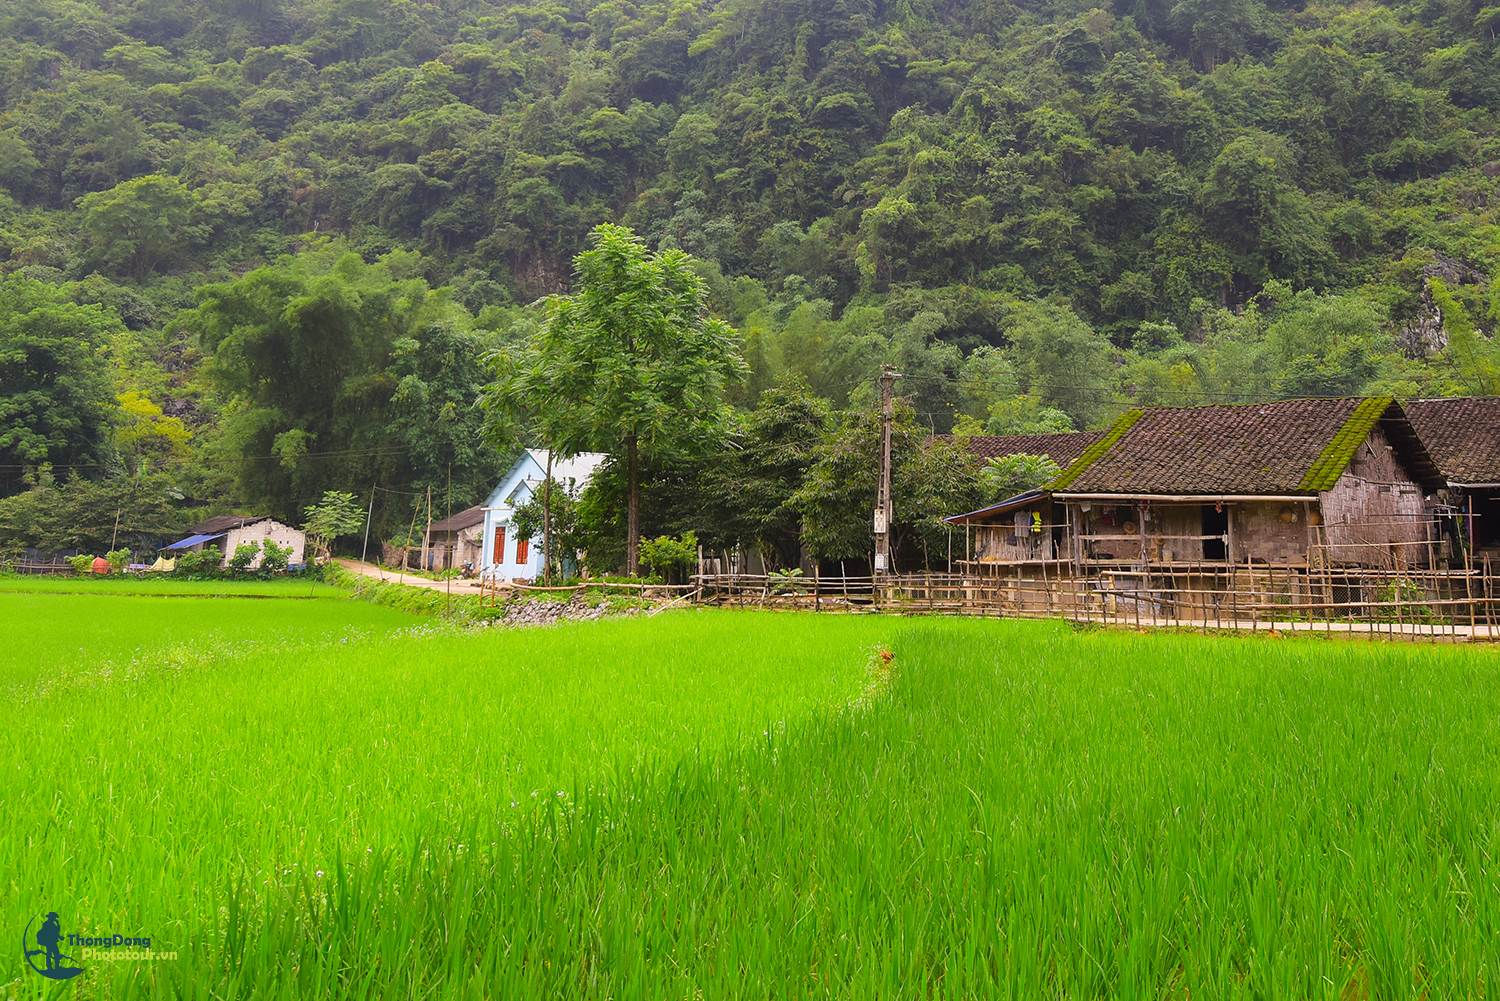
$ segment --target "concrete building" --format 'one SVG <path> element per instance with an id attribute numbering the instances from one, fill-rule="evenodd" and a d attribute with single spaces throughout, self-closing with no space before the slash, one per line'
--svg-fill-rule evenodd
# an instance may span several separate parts
<path id="1" fill-rule="evenodd" d="M 214 548 L 221 552 L 221 565 L 226 565 L 238 545 L 253 542 L 263 545 L 266 540 L 274 541 L 280 546 L 290 546 L 292 550 L 288 563 L 295 565 L 305 562 L 306 536 L 301 530 L 288 526 L 268 516 L 242 516 L 226 515 L 209 519 L 190 527 L 186 538 L 162 549 L 176 553 Z M 259 568 L 261 558 L 258 554 L 250 568 Z"/>
<path id="2" fill-rule="evenodd" d="M 421 566 L 429 571 L 468 567 L 478 568 L 482 561 L 485 512 L 482 505 L 476 505 L 433 524 L 425 531 Z"/>

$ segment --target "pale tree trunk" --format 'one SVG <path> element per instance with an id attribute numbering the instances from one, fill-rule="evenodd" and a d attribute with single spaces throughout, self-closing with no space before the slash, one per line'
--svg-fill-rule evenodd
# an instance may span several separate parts
<path id="1" fill-rule="evenodd" d="M 638 462 L 637 436 L 631 433 L 627 438 L 627 468 L 628 472 L 627 499 L 627 575 L 632 576 L 638 575 L 639 567 L 639 546 L 640 540 L 639 507 Z"/>
<path id="2" fill-rule="evenodd" d="M 544 563 L 543 574 L 544 586 L 551 586 L 552 553 L 551 534 L 552 525 L 550 503 L 552 480 L 551 474 L 552 462 L 552 450 L 549 443 L 547 457 L 546 476 L 544 484 Z"/>

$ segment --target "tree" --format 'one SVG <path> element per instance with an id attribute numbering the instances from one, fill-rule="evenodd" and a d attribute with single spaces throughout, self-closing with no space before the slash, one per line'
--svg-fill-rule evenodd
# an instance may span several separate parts
<path id="1" fill-rule="evenodd" d="M 73 549 L 101 552 L 118 543 L 132 549 L 153 549 L 175 537 L 189 519 L 173 506 L 175 498 L 172 483 L 158 473 L 90 481 L 75 474 L 58 483 L 44 466 L 33 478 L 31 489 L 0 500 L 0 551 L 11 556 L 31 546 L 50 551 Z"/>
<path id="2" fill-rule="evenodd" d="M 980 478 L 989 493 L 991 502 L 1002 500 L 1039 487 L 1059 474 L 1061 468 L 1046 455 L 1017 454 L 992 459 L 980 471 Z"/>
<path id="3" fill-rule="evenodd" d="M 518 539 L 530 539 L 542 534 L 544 541 L 545 576 L 549 580 L 555 566 L 566 576 L 572 563 L 575 570 L 579 552 L 585 547 L 584 536 L 579 523 L 579 492 L 576 482 L 570 479 L 565 485 L 549 477 L 539 497 L 535 494 L 514 509 L 511 522 L 513 532 Z M 554 553 L 554 546 L 563 559 L 560 566 Z"/>
<path id="4" fill-rule="evenodd" d="M 732 544 L 754 544 L 770 566 L 797 566 L 801 559 L 802 517 L 792 500 L 832 422 L 828 404 L 812 394 L 800 377 L 787 376 L 762 394 L 757 409 L 739 419 L 739 428 L 722 457 L 705 465 L 699 478 L 704 520 L 703 535 Z"/>
<path id="5" fill-rule="evenodd" d="M 446 492 L 451 469 L 455 504 L 467 506 L 493 486 L 500 458 L 484 445 L 481 415 L 474 405 L 483 385 L 482 362 L 491 336 L 475 330 L 467 312 L 421 279 L 397 277 L 412 261 L 393 257 L 373 265 L 335 245 L 260 268 L 234 282 L 200 288 L 198 309 L 185 322 L 198 326 L 202 344 L 214 353 L 213 380 L 230 403 L 222 422 L 226 447 L 238 461 L 238 487 L 243 497 L 290 521 L 306 503 L 331 489 L 363 493 L 372 482 L 400 492 L 382 497 Z M 380 532 L 409 525 L 410 507 L 395 512 L 378 502 L 374 516 Z"/>
<path id="6" fill-rule="evenodd" d="M 873 548 L 871 516 L 876 496 L 883 423 L 878 409 L 845 411 L 840 427 L 828 434 L 814 451 L 814 460 L 791 503 L 804 517 L 804 538 L 813 556 L 822 559 L 868 558 Z M 892 527 L 892 548 L 899 558 L 910 559 L 919 546 L 924 562 L 930 562 L 932 549 L 948 531 L 941 518 L 975 508 L 981 496 L 978 478 L 968 457 L 951 443 L 932 437 L 928 429 L 919 425 L 909 404 L 901 400 L 894 409 L 892 429 L 892 497 L 896 522 Z"/>
<path id="7" fill-rule="evenodd" d="M 1029 394 L 1043 405 L 1063 411 L 1076 425 L 1085 426 L 1104 412 L 1110 398 L 1109 376 L 1110 342 L 1086 324 L 1065 305 L 1039 301 L 1019 304 L 1014 308 L 1012 337 L 1017 355 L 1029 386 Z"/>
<path id="8" fill-rule="evenodd" d="M 326 491 L 320 503 L 309 507 L 304 528 L 310 540 L 325 558 L 331 553 L 331 544 L 337 538 L 355 533 L 364 525 L 368 516 L 366 511 L 361 509 L 353 494 L 339 491 Z"/>
<path id="9" fill-rule="evenodd" d="M 496 380 L 481 391 L 480 402 L 486 412 L 485 429 L 490 442 L 501 451 L 508 451 L 530 439 L 539 439 L 546 451 L 547 461 L 542 489 L 540 518 L 537 524 L 543 536 L 543 581 L 551 583 L 554 551 L 552 533 L 554 527 L 552 466 L 554 459 L 571 457 L 574 452 L 560 452 L 560 443 L 580 440 L 572 432 L 571 414 L 566 401 L 552 392 L 548 358 L 540 352 L 539 337 L 532 337 L 494 352 L 487 358 Z M 517 537 L 532 538 L 536 533 L 533 527 L 531 534 Z"/>
<path id="10" fill-rule="evenodd" d="M 107 445 L 115 402 L 98 349 L 109 336 L 124 330 L 117 316 L 100 307 L 67 302 L 57 287 L 13 274 L 0 279 L 0 463 L 4 464 L 1 495 L 19 490 L 21 469 L 46 463 L 98 477 L 101 462 L 108 458 Z"/>
<path id="11" fill-rule="evenodd" d="M 548 299 L 545 323 L 538 329 L 531 353 L 537 365 L 515 377 L 506 391 L 537 399 L 548 413 L 569 413 L 568 425 L 558 428 L 557 447 L 568 454 L 592 447 L 624 456 L 627 476 L 626 571 L 634 576 L 639 570 L 640 513 L 640 459 L 702 452 L 720 438 L 727 416 L 720 398 L 724 385 L 744 371 L 731 327 L 708 314 L 705 282 L 691 269 L 691 257 L 677 250 L 652 253 L 628 228 L 603 224 L 593 231 L 592 248 L 575 257 L 578 292 Z"/>
<path id="12" fill-rule="evenodd" d="M 192 192 L 177 178 L 158 173 L 125 181 L 107 191 L 93 192 L 80 200 L 79 207 L 83 215 L 81 230 L 91 243 L 95 260 L 127 269 L 136 279 L 142 279 L 159 264 L 184 247 L 207 236 L 210 229 L 195 220 L 197 201 Z"/>

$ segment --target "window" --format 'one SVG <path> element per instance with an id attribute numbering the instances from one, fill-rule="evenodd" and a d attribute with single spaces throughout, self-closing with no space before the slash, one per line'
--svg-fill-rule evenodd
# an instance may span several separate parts
<path id="1" fill-rule="evenodd" d="M 492 563 L 496 564 L 500 564 L 504 562 L 504 555 L 506 530 L 504 526 L 497 526 L 496 530 Z"/>
<path id="2" fill-rule="evenodd" d="M 516 554 L 515 561 L 519 566 L 527 563 L 529 559 L 529 540 L 525 539 L 518 539 L 516 546 Z"/>

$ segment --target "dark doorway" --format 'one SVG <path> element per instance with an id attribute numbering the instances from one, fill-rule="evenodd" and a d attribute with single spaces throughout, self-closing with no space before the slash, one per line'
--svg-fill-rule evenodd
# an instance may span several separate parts
<path id="1" fill-rule="evenodd" d="M 1227 536 L 1229 528 L 1229 514 L 1226 506 L 1202 505 L 1202 535 L 1207 536 Z M 1203 558 L 1207 560 L 1222 561 L 1227 559 L 1227 546 L 1224 538 L 1204 538 L 1203 543 Z"/>
<path id="2" fill-rule="evenodd" d="M 1474 518 L 1474 545 L 1480 549 L 1492 549 L 1500 546 L 1500 495 L 1476 493 L 1473 497 L 1472 507 Z"/>

